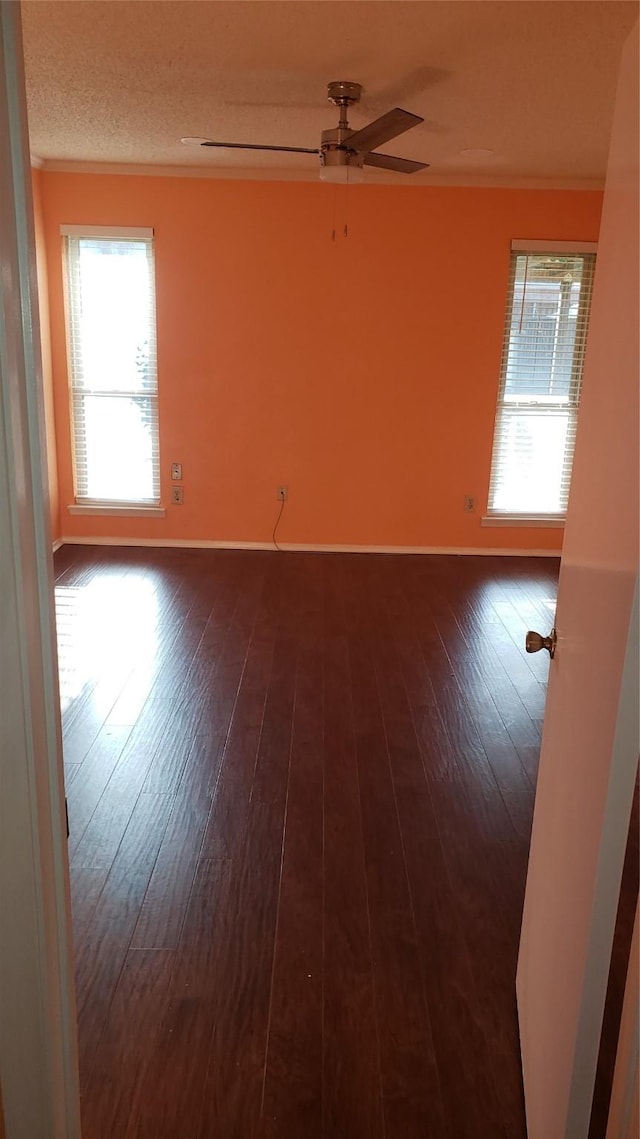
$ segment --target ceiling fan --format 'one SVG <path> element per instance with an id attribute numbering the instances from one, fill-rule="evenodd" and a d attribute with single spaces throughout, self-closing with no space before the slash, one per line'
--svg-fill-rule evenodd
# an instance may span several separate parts
<path id="1" fill-rule="evenodd" d="M 364 165 L 405 174 L 415 173 L 426 168 L 429 164 L 375 152 L 377 147 L 423 122 L 423 118 L 400 108 L 393 109 L 357 131 L 350 130 L 347 118 L 348 107 L 360 100 L 362 91 L 361 84 L 344 81 L 335 81 L 328 84 L 328 100 L 339 108 L 339 122 L 336 128 L 322 131 L 320 147 L 314 148 L 221 142 L 204 138 L 184 137 L 181 142 L 208 147 L 316 154 L 320 157 L 320 177 L 327 181 L 346 182 L 355 180 Z"/>

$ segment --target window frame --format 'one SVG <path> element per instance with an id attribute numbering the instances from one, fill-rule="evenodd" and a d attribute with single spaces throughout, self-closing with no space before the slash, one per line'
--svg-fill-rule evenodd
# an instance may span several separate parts
<path id="1" fill-rule="evenodd" d="M 87 394 L 93 394 L 81 388 L 75 381 L 73 358 L 72 297 L 71 266 L 69 256 L 69 238 L 115 241 L 149 242 L 151 252 L 153 333 L 157 344 L 157 328 L 155 302 L 156 287 L 155 278 L 155 235 L 152 227 L 137 227 L 64 224 L 60 226 L 62 249 L 69 405 L 69 415 L 74 498 L 67 508 L 71 515 L 151 516 L 164 517 L 167 512 L 162 505 L 162 494 L 159 425 L 159 400 L 157 358 L 154 373 L 155 385 L 153 391 L 143 393 L 152 406 L 155 425 L 155 436 L 153 442 L 155 460 L 153 470 L 157 495 L 143 499 L 98 498 L 78 493 L 77 454 L 76 449 L 76 407 L 78 399 Z M 113 396 L 126 396 L 126 392 L 118 391 Z M 140 397 L 140 392 L 130 393 Z"/>
<path id="2" fill-rule="evenodd" d="M 492 445 L 486 515 L 481 518 L 482 526 L 510 526 L 565 527 L 566 511 L 546 513 L 542 511 L 497 510 L 490 505 L 496 472 L 496 463 L 501 437 L 498 430 L 503 410 L 510 405 L 505 395 L 510 347 L 511 322 L 515 293 L 517 258 L 525 256 L 593 256 L 597 255 L 597 242 L 524 239 L 511 240 L 508 273 L 508 291 L 505 309 L 505 321 Z M 565 409 L 573 413 L 576 423 L 579 409 L 585 351 L 593 289 L 594 262 L 588 291 L 585 295 L 581 289 L 580 306 L 589 305 L 586 318 L 580 330 L 580 342 L 575 344 L 571 365 L 572 372 L 571 389 Z M 543 398 L 527 400 L 517 400 L 525 408 L 546 410 Z M 551 400 L 547 406 L 552 411 Z"/>

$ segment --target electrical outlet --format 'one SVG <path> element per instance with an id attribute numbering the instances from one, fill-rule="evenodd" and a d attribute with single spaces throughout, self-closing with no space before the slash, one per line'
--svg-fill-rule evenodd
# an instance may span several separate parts
<path id="1" fill-rule="evenodd" d="M 475 512 L 476 506 L 475 497 L 471 495 L 464 495 L 464 508 L 465 512 L 471 513 Z"/>
<path id="2" fill-rule="evenodd" d="M 175 486 L 171 488 L 171 503 L 175 505 L 183 505 L 184 501 L 184 492 L 182 486 Z"/>
<path id="3" fill-rule="evenodd" d="M 281 502 L 287 501 L 288 496 L 288 489 L 287 485 L 281 485 L 277 487 L 277 500 Z"/>
<path id="4" fill-rule="evenodd" d="M 180 481 L 182 478 L 182 463 L 171 463 L 171 479 L 174 481 Z"/>

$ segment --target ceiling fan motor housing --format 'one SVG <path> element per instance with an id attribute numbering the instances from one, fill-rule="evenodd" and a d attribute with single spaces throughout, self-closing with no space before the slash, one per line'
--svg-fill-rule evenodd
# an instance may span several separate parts
<path id="1" fill-rule="evenodd" d="M 348 136 L 353 133 L 349 127 L 340 127 L 322 131 L 320 152 L 321 162 L 324 166 L 342 166 L 363 167 L 364 155 L 348 149 Z"/>

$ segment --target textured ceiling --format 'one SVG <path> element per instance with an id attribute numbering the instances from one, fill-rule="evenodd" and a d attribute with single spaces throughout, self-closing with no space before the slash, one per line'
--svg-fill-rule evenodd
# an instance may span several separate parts
<path id="1" fill-rule="evenodd" d="M 432 164 L 430 170 L 410 177 L 368 172 L 369 180 L 395 182 L 580 185 L 599 184 L 604 176 L 620 49 L 639 12 L 637 3 L 614 0 L 355 0 L 233 0 L 226 2 L 175 0 L 22 0 L 23 30 L 32 154 L 47 166 L 74 163 L 192 168 L 190 172 L 246 177 L 317 178 L 316 156 L 187 148 L 178 141 L 185 135 L 202 135 L 219 140 L 316 147 L 323 129 L 336 125 L 336 110 L 326 101 L 326 83 L 337 78 L 363 84 L 363 100 L 349 115 L 355 129 L 397 104 L 424 117 L 425 122 L 381 149 Z M 491 149 L 491 156 L 464 155 L 468 149 Z"/>

